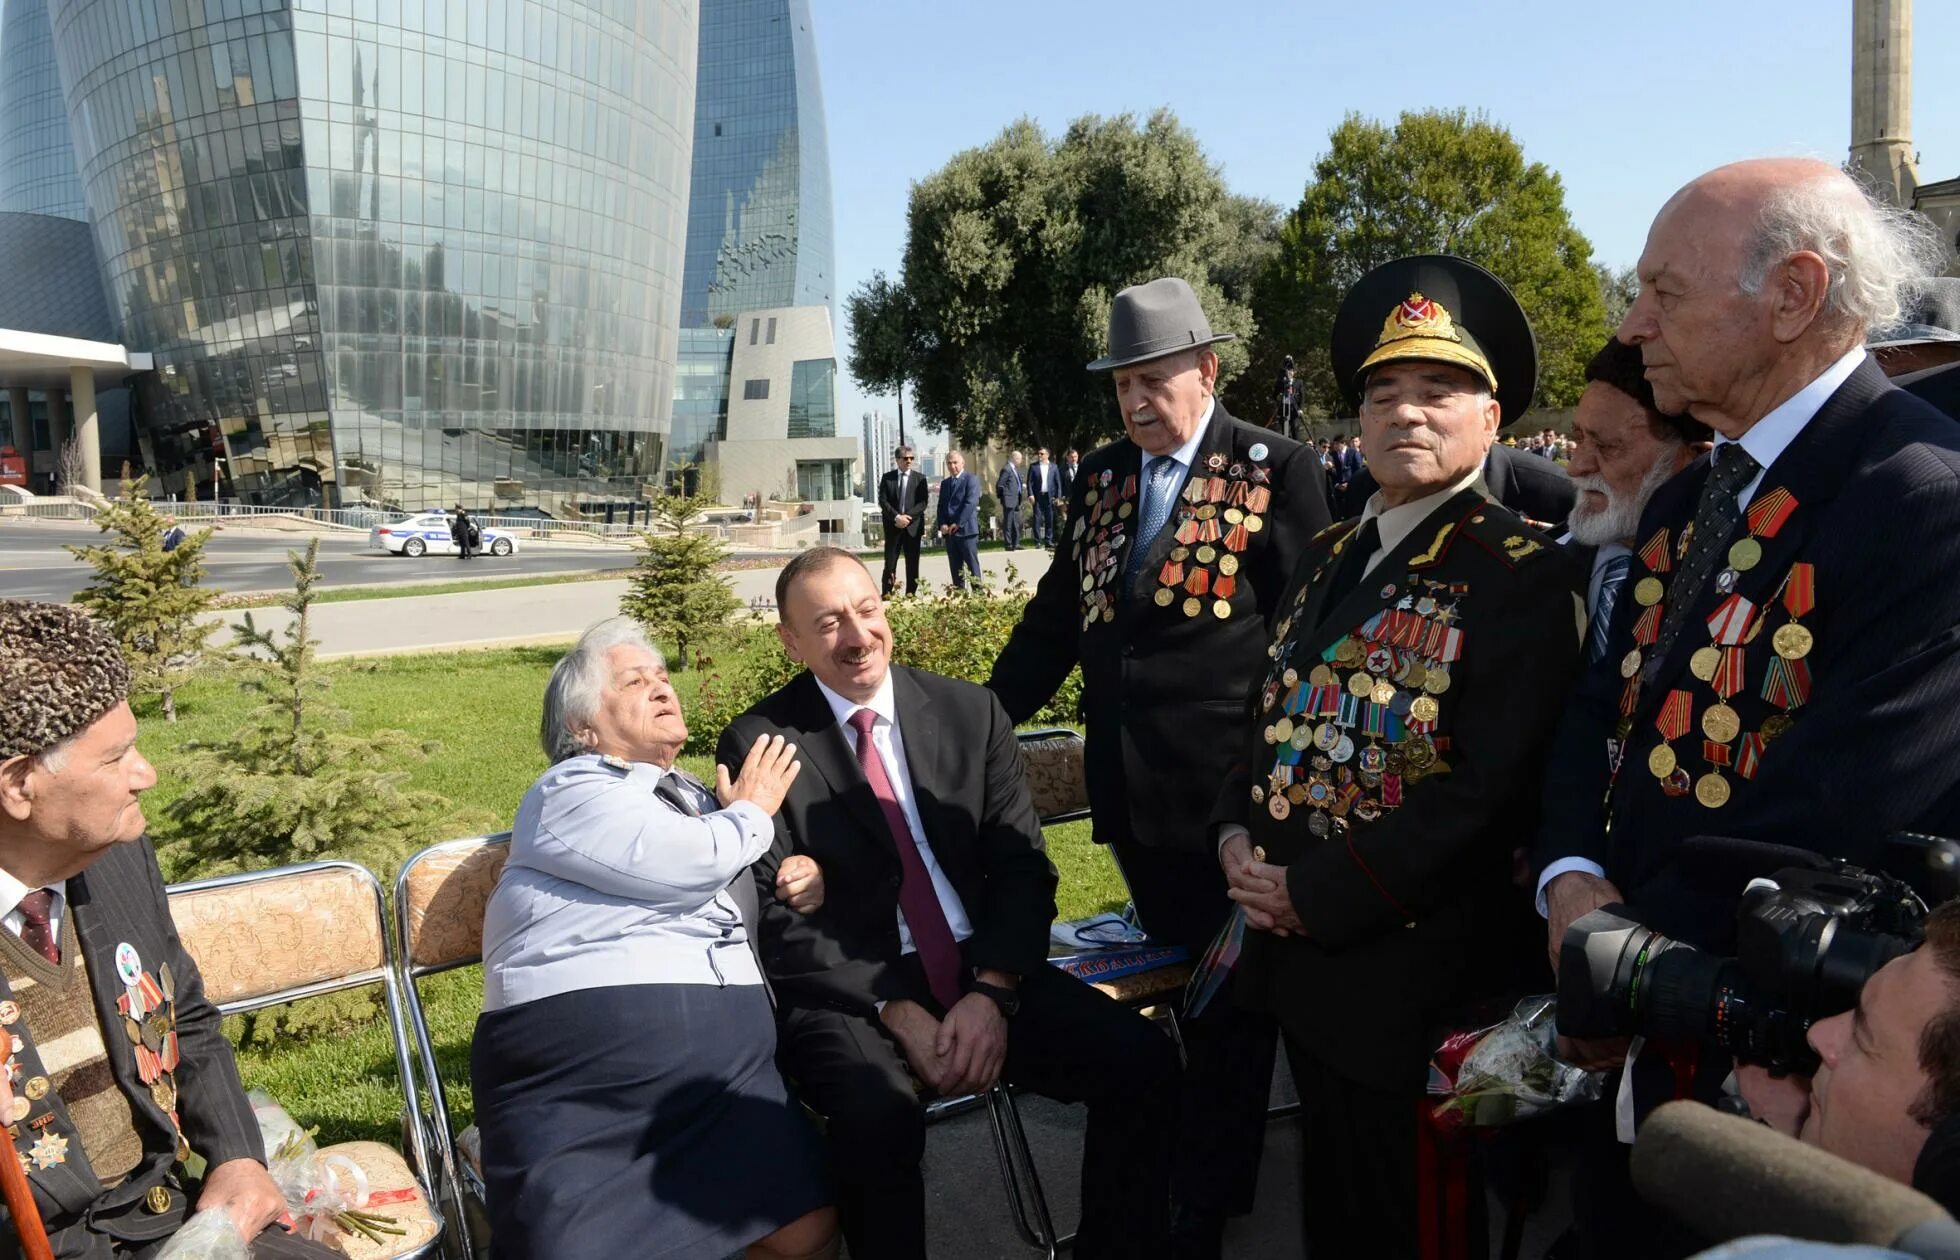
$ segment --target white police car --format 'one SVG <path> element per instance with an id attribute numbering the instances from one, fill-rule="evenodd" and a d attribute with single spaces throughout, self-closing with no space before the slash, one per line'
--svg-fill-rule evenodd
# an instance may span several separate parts
<path id="1" fill-rule="evenodd" d="M 447 513 L 433 512 L 376 525 L 370 532 L 369 547 L 390 553 L 418 557 L 428 554 L 457 555 L 459 549 L 451 534 L 451 518 Z M 502 557 L 518 551 L 518 539 L 512 534 L 495 528 L 481 527 L 480 552 Z"/>

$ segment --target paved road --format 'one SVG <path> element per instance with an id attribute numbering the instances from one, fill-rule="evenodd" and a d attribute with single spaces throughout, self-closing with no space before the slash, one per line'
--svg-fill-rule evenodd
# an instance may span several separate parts
<path id="1" fill-rule="evenodd" d="M 320 567 L 324 586 L 363 586 L 606 570 L 630 567 L 633 553 L 618 547 L 524 541 L 517 555 L 505 558 L 480 556 L 465 563 L 455 557 L 427 557 L 417 560 L 369 551 L 364 534 L 321 535 Z M 89 569 L 65 550 L 64 544 L 93 545 L 104 536 L 92 526 L 0 523 L 0 595 L 65 602 L 87 584 Z M 207 584 L 216 590 L 242 592 L 288 589 L 292 583 L 285 559 L 290 550 L 303 549 L 313 534 L 306 531 L 239 530 L 234 527 L 215 533 L 206 548 Z"/>

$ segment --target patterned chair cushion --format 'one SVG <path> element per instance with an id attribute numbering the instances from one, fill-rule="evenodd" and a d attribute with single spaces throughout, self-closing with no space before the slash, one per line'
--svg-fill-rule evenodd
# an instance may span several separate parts
<path id="1" fill-rule="evenodd" d="M 404 1230 L 402 1238 L 384 1234 L 385 1246 L 357 1233 L 345 1234 L 339 1243 L 352 1260 L 391 1260 L 431 1241 L 436 1235 L 438 1226 L 402 1155 L 387 1145 L 369 1141 L 355 1141 L 324 1147 L 321 1155 L 342 1155 L 357 1165 L 366 1176 L 370 1194 L 384 1201 L 369 1204 L 367 1211 L 392 1218 L 395 1227 Z"/>
<path id="2" fill-rule="evenodd" d="M 1044 823 L 1056 817 L 1085 810 L 1088 806 L 1083 760 L 1084 743 L 1081 737 L 1071 732 L 1064 735 L 1021 740 L 1020 747 L 1029 788 L 1038 814 Z"/>
<path id="3" fill-rule="evenodd" d="M 254 882 L 170 893 L 169 904 L 180 938 L 199 968 L 209 1000 L 219 1005 L 252 999 L 303 985 L 381 969 L 386 963 L 383 929 L 375 894 L 363 872 L 340 867 L 276 874 Z"/>
<path id="4" fill-rule="evenodd" d="M 498 836 L 444 845 L 418 858 L 405 874 L 407 923 L 410 943 L 409 965 L 420 969 L 479 959 L 485 910 L 509 851 L 508 833 Z"/>

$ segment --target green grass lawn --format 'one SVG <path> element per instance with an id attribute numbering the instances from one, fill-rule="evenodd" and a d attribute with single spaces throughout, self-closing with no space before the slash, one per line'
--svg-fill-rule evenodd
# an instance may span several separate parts
<path id="1" fill-rule="evenodd" d="M 524 792 L 546 766 L 537 738 L 542 688 L 560 649 L 520 648 L 507 650 L 405 656 L 332 663 L 323 667 L 332 681 L 328 702 L 350 712 L 354 732 L 392 728 L 442 742 L 441 752 L 410 768 L 413 786 L 509 820 Z M 338 998 L 326 998 L 347 1011 L 308 1035 L 268 1037 L 265 1031 L 277 1018 L 261 1014 L 253 1037 L 242 1019 L 227 1020 L 247 1086 L 266 1090 L 324 1142 L 366 1138 L 399 1142 L 401 1100 L 389 1038 L 378 1008 L 367 1016 Z M 251 701 L 221 678 L 197 681 L 178 694 L 178 723 L 145 713 L 138 745 L 159 770 L 159 784 L 144 800 L 153 824 L 187 784 L 178 772 L 186 740 L 218 738 L 244 720 Z M 452 1112 L 460 1126 L 473 1114 L 467 1076 L 469 1043 L 481 996 L 480 968 L 471 968 L 426 980 L 423 991 Z M 1122 883 L 1106 852 L 1091 843 L 1086 821 L 1049 829 L 1048 848 L 1059 872 L 1061 917 L 1075 918 L 1122 906 Z M 692 672 L 674 678 L 685 709 L 691 705 L 699 686 Z M 681 764 L 712 782 L 710 758 L 686 756 Z M 427 835 L 430 844 L 460 833 Z"/>

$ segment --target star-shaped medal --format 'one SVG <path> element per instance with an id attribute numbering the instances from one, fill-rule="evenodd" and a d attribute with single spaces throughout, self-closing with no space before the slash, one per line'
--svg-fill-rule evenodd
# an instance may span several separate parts
<path id="1" fill-rule="evenodd" d="M 50 1131 L 42 1134 L 30 1149 L 29 1156 L 35 1167 L 43 1170 L 51 1168 L 64 1162 L 69 1144 L 69 1139 L 63 1135 Z"/>

